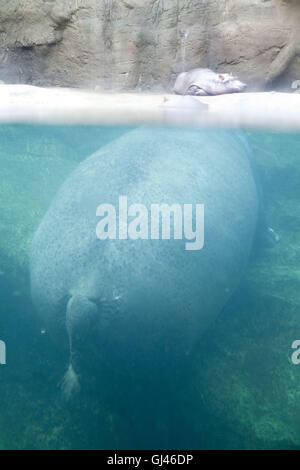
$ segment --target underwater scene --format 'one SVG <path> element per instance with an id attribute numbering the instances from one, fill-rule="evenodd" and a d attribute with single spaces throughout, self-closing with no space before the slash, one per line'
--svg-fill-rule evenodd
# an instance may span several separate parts
<path id="1" fill-rule="evenodd" d="M 193 129 L 152 126 L 97 126 L 0 124 L 0 449 L 235 449 L 300 449 L 300 320 L 300 133 L 256 130 Z M 184 204 L 184 228 L 178 226 L 178 205 L 168 219 L 174 230 L 154 233 L 152 213 L 144 224 L 142 215 L 148 215 L 150 204 Z M 121 211 L 123 203 L 129 211 L 129 233 L 123 238 L 114 218 L 101 225 L 99 217 Z"/>

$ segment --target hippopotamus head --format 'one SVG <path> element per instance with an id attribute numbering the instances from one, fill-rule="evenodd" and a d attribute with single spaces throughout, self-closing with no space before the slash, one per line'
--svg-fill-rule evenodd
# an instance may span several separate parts
<path id="1" fill-rule="evenodd" d="M 230 74 L 224 73 L 226 74 L 219 74 L 214 86 L 215 86 L 215 90 L 213 87 L 213 94 L 230 93 L 239 92 L 243 91 L 246 87 L 246 84 L 240 81 L 237 77 Z"/>

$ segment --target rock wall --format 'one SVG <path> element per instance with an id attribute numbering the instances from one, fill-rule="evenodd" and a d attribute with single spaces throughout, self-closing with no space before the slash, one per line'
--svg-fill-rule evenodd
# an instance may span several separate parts
<path id="1" fill-rule="evenodd" d="M 9 0 L 0 0 L 0 79 L 8 83 L 28 83 L 44 86 L 96 87 L 106 90 L 161 90 L 170 89 L 177 73 L 195 67 L 209 67 L 219 71 L 231 71 L 238 74 L 242 80 L 249 84 L 251 89 L 263 89 L 266 84 L 273 88 L 290 90 L 294 80 L 300 79 L 300 35 L 299 31 L 300 17 L 300 0 Z"/>

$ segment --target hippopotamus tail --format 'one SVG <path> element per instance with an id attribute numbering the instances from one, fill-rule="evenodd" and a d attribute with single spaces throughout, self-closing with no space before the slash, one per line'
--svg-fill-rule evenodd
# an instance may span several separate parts
<path id="1" fill-rule="evenodd" d="M 80 390 L 80 384 L 79 375 L 77 371 L 78 365 L 77 365 L 79 354 L 89 330 L 93 319 L 94 319 L 98 311 L 97 305 L 86 297 L 81 295 L 74 295 L 68 300 L 66 311 L 66 324 L 69 341 L 70 360 L 69 365 L 62 382 L 62 389 L 64 397 L 68 400 L 73 395 Z"/>

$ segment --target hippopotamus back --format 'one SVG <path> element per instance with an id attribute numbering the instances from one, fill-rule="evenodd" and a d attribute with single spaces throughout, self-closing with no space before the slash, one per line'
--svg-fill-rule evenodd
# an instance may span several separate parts
<path id="1" fill-rule="evenodd" d="M 169 358 L 188 355 L 199 336 L 218 314 L 237 285 L 247 264 L 257 220 L 257 192 L 248 158 L 247 147 L 237 133 L 226 131 L 191 130 L 143 127 L 130 132 L 82 162 L 63 184 L 36 232 L 32 245 L 30 259 L 32 297 L 43 324 L 57 341 L 62 341 L 61 331 L 68 331 L 71 352 L 70 365 L 64 383 L 67 396 L 78 383 L 80 344 L 89 329 L 96 333 L 102 357 L 116 357 L 118 361 L 129 360 L 166 360 L 166 351 Z M 187 239 L 172 237 L 151 238 L 151 216 L 148 221 L 148 238 L 131 237 L 100 240 L 97 234 L 97 225 L 100 219 L 96 209 L 102 204 L 118 209 L 120 196 L 127 197 L 128 205 L 140 204 L 150 212 L 152 204 L 204 206 L 204 245 L 196 249 L 186 250 Z M 193 212 L 194 229 L 196 220 Z"/>

